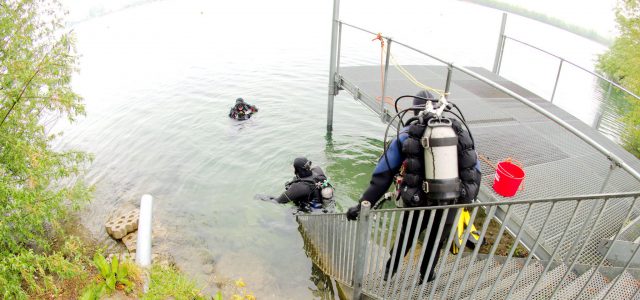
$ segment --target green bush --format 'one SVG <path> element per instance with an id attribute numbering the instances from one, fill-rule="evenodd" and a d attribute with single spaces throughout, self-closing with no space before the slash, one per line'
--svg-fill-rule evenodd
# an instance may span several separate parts
<path id="1" fill-rule="evenodd" d="M 57 136 L 49 133 L 52 122 L 62 117 L 72 121 L 84 112 L 81 98 L 71 90 L 70 81 L 76 65 L 72 36 L 64 32 L 62 6 L 55 0 L 4 0 L 0 4 L 0 295 L 6 299 L 26 298 L 28 293 L 56 292 L 55 276 L 66 276 L 78 271 L 73 265 L 73 261 L 53 250 L 53 237 L 60 236 L 60 221 L 66 216 L 69 208 L 76 208 L 90 197 L 90 189 L 81 181 L 76 179 L 90 158 L 85 153 L 74 151 L 55 151 L 51 146 Z"/>
<path id="2" fill-rule="evenodd" d="M 619 4 L 616 11 L 616 19 L 620 35 L 616 39 L 611 47 L 607 52 L 600 56 L 597 66 L 598 70 L 608 75 L 612 79 L 636 94 L 640 94 L 640 42 L 640 2 L 637 0 L 620 0 Z M 621 137 L 626 149 L 633 154 L 640 158 L 640 101 L 631 96 L 623 96 L 623 101 L 628 102 L 623 106 L 625 107 L 621 121 L 625 124 L 625 129 Z"/>

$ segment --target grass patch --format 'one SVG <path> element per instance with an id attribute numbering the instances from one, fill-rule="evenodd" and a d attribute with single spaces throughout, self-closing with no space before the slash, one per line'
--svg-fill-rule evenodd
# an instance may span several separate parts
<path id="1" fill-rule="evenodd" d="M 149 281 L 149 289 L 147 293 L 140 298 L 143 299 L 166 299 L 170 297 L 177 299 L 206 299 L 201 293 L 199 288 L 197 288 L 195 282 L 189 279 L 172 266 L 163 266 L 155 264 L 150 268 Z"/>
<path id="2" fill-rule="evenodd" d="M 478 253 L 485 254 L 489 254 L 491 249 L 496 242 L 501 225 L 493 219 L 491 219 L 483 243 Z M 495 252 L 495 255 L 503 256 L 507 256 L 509 252 L 514 246 L 515 238 L 505 231 L 503 233 Z M 478 230 L 481 230 L 486 218 L 486 213 L 484 209 L 480 208 L 478 210 L 474 224 Z M 515 244 L 516 248 L 513 257 L 527 257 L 529 253 L 519 242 Z"/>

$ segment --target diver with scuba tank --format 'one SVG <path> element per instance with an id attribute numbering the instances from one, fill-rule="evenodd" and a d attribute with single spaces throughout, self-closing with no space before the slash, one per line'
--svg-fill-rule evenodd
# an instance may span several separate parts
<path id="1" fill-rule="evenodd" d="M 413 96 L 413 106 L 401 111 L 395 117 L 400 117 L 399 132 L 397 136 L 384 151 L 373 172 L 369 186 L 364 192 L 359 202 L 369 201 L 374 208 L 394 181 L 397 186 L 396 207 L 423 207 L 471 203 L 478 194 L 481 176 L 477 154 L 472 136 L 459 109 L 452 103 L 448 102 L 444 96 L 437 99 L 428 91 L 424 90 Z M 427 282 L 434 279 L 434 268 L 438 261 L 445 237 L 451 232 L 457 209 L 449 210 L 445 218 L 442 209 L 425 211 L 422 224 L 418 224 L 418 217 L 412 218 L 410 225 L 408 217 L 404 216 L 398 240 L 403 241 L 406 233 L 413 238 L 415 231 L 421 232 L 426 229 L 430 214 L 435 214 L 431 232 L 426 234 L 426 250 L 420 266 L 419 285 L 428 273 Z M 384 280 L 389 280 L 397 271 L 404 257 L 412 247 L 413 239 L 410 238 L 403 254 L 398 248 L 395 255 L 390 248 L 390 256 L 386 263 Z M 360 211 L 360 203 L 348 209 L 347 216 L 348 220 L 356 220 Z M 436 241 L 440 222 L 445 222 L 444 231 Z M 403 124 L 403 116 L 411 110 L 414 115 Z M 435 247 L 434 261 L 429 265 L 429 258 Z M 412 96 L 404 96 L 396 99 L 396 112 L 398 100 Z M 453 108 L 457 109 L 459 115 L 454 112 Z"/>
<path id="2" fill-rule="evenodd" d="M 294 174 L 294 178 L 285 184 L 285 191 L 278 197 L 261 197 L 261 200 L 267 200 L 274 201 L 278 203 L 285 203 L 292 202 L 298 206 L 299 210 L 306 212 L 310 212 L 314 210 L 320 209 L 326 212 L 328 209 L 332 209 L 333 203 L 333 194 L 334 190 L 332 186 L 329 182 L 322 169 L 318 166 L 311 167 L 312 162 L 304 157 L 298 157 L 293 161 Z"/>
<path id="3" fill-rule="evenodd" d="M 238 120 L 246 120 L 250 118 L 252 114 L 258 112 L 256 105 L 251 105 L 245 102 L 243 98 L 237 98 L 234 106 L 230 110 L 229 117 Z"/>

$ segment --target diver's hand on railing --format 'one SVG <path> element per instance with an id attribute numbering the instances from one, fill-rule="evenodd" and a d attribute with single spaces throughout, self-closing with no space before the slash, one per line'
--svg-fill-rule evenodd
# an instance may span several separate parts
<path id="1" fill-rule="evenodd" d="M 358 217 L 360 212 L 360 203 L 350 208 L 349 208 L 346 214 L 347 219 L 350 220 L 357 220 Z"/>

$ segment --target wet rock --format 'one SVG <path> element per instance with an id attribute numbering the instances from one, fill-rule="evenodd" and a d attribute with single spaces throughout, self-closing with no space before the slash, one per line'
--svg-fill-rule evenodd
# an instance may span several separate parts
<path id="1" fill-rule="evenodd" d="M 137 249 L 137 231 L 135 231 L 128 234 L 122 238 L 122 241 L 125 245 L 127 249 L 130 253 L 135 253 Z"/>

